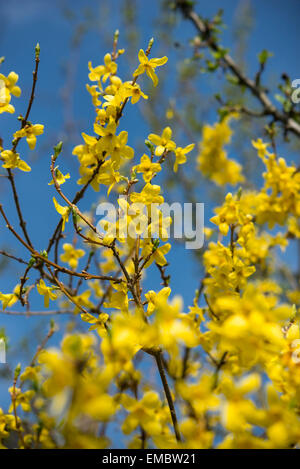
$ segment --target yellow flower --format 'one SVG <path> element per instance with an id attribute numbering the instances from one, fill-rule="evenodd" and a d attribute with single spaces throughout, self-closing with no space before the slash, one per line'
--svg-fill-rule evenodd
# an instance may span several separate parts
<path id="1" fill-rule="evenodd" d="M 157 293 L 156 293 L 152 290 L 145 294 L 145 296 L 148 302 L 147 311 L 147 315 L 149 316 L 155 311 L 156 307 L 157 304 L 164 299 L 168 298 L 171 292 L 171 291 L 170 287 L 165 287 L 162 289 Z"/>
<path id="2" fill-rule="evenodd" d="M 186 161 L 186 154 L 193 150 L 193 149 L 195 145 L 193 144 L 191 144 L 185 147 L 186 148 L 179 147 L 175 149 L 175 158 L 176 158 L 173 169 L 174 169 L 174 172 L 177 172 L 179 163 L 180 164 L 184 164 Z"/>
<path id="3" fill-rule="evenodd" d="M 65 175 L 63 175 L 57 168 L 55 171 L 55 176 L 58 183 L 60 185 L 64 184 L 67 179 L 70 179 L 70 174 L 68 173 Z M 48 185 L 53 185 L 54 183 L 53 179 Z"/>
<path id="4" fill-rule="evenodd" d="M 75 296 L 74 299 L 76 302 L 76 306 L 75 306 L 74 310 L 74 314 L 77 314 L 80 310 L 78 306 L 77 305 L 79 305 L 87 309 L 91 309 L 94 308 L 94 304 L 89 299 L 91 295 L 91 290 L 88 289 L 80 294 L 80 295 Z"/>
<path id="5" fill-rule="evenodd" d="M 165 255 L 169 252 L 171 248 L 171 244 L 167 243 L 153 250 L 153 246 L 152 242 L 144 241 L 142 244 L 142 255 L 145 259 L 146 258 L 152 253 L 151 257 L 150 258 L 145 267 L 149 267 L 152 263 L 154 260 L 159 266 L 163 266 L 167 264 L 167 259 L 166 261 Z"/>
<path id="6" fill-rule="evenodd" d="M 78 259 L 79 259 L 85 255 L 85 251 L 81 249 L 75 249 L 72 244 L 66 243 L 64 245 L 63 243 L 64 254 L 61 255 L 60 258 L 62 261 L 68 263 L 72 270 L 73 268 L 75 271 L 78 265 Z"/>
<path id="7" fill-rule="evenodd" d="M 12 415 L 7 414 L 6 416 L 0 407 L 0 449 L 6 449 L 6 448 L 2 443 L 2 439 L 6 439 L 10 436 L 9 430 L 14 429 L 15 429 L 15 417 Z"/>
<path id="8" fill-rule="evenodd" d="M 99 174 L 97 177 L 97 181 L 99 184 L 103 184 L 109 186 L 107 192 L 108 197 L 115 184 L 119 182 L 121 177 L 120 173 L 119 172 L 114 170 L 114 168 L 112 164 L 112 161 L 108 160 L 102 165 L 100 169 Z"/>
<path id="9" fill-rule="evenodd" d="M 98 333 L 102 338 L 106 332 L 106 328 L 105 325 L 108 319 L 109 319 L 109 315 L 105 313 L 101 313 L 96 317 L 91 314 L 87 313 L 85 313 L 81 315 L 81 319 L 85 322 L 91 324 L 89 330 L 97 330 Z"/>
<path id="10" fill-rule="evenodd" d="M 24 412 L 28 412 L 31 410 L 31 406 L 30 402 L 34 396 L 36 391 L 30 390 L 23 392 L 22 393 L 20 388 L 16 388 L 10 387 L 9 392 L 15 396 L 15 406 L 18 408 L 19 404 Z M 13 405 L 11 405 L 9 411 L 9 412 L 13 412 Z"/>
<path id="11" fill-rule="evenodd" d="M 18 80 L 18 76 L 15 72 L 11 72 L 7 77 L 0 73 L 0 114 L 4 112 L 13 113 L 16 109 L 10 103 L 11 98 L 11 94 L 17 97 L 21 96 L 21 89 L 15 84 Z"/>
<path id="12" fill-rule="evenodd" d="M 110 82 L 108 86 L 106 87 L 104 91 L 105 95 L 113 95 L 113 96 L 119 92 L 120 92 L 123 83 L 120 77 L 116 76 L 117 75 L 113 75 L 111 76 L 110 77 Z"/>
<path id="13" fill-rule="evenodd" d="M 10 307 L 18 301 L 18 297 L 12 293 L 13 294 L 2 294 L 0 291 L 0 300 L 2 303 L 3 312 L 7 307 Z"/>
<path id="14" fill-rule="evenodd" d="M 167 109 L 167 110 L 165 115 L 168 120 L 170 120 L 174 118 L 174 110 L 171 108 Z"/>
<path id="15" fill-rule="evenodd" d="M 260 375 L 253 373 L 243 378 L 236 384 L 230 378 L 226 377 L 220 384 L 220 388 L 226 397 L 226 401 L 222 406 L 221 421 L 225 428 L 232 432 L 237 433 L 252 429 L 249 420 L 253 419 L 258 419 L 264 416 L 264 413 L 257 410 L 253 402 L 245 397 L 245 395 L 255 392 L 259 389 L 261 382 Z"/>
<path id="16" fill-rule="evenodd" d="M 128 137 L 128 132 L 126 131 L 121 131 L 119 135 L 117 136 L 114 147 L 110 153 L 111 159 L 115 169 L 118 169 L 123 159 L 132 159 L 134 155 L 134 149 L 127 145 Z"/>
<path id="17" fill-rule="evenodd" d="M 0 114 L 7 112 L 12 114 L 15 110 L 14 106 L 10 104 L 11 96 L 7 88 L 6 89 L 2 82 L 0 79 Z"/>
<path id="18" fill-rule="evenodd" d="M 146 72 L 146 74 L 150 77 L 153 82 L 154 86 L 157 86 L 158 82 L 158 78 L 155 73 L 155 71 L 156 67 L 164 65 L 168 60 L 169 59 L 165 56 L 161 58 L 154 58 L 149 60 L 142 48 L 139 52 L 138 56 L 140 63 L 139 67 L 136 69 L 133 75 L 135 77 L 140 75 Z"/>
<path id="19" fill-rule="evenodd" d="M 9 92 L 10 93 L 17 97 L 20 97 L 21 93 L 21 90 L 16 84 L 19 78 L 18 74 L 17 74 L 14 72 L 10 72 L 8 76 L 6 77 L 2 74 L 0 74 L 0 80 L 3 80 L 4 83 Z"/>
<path id="20" fill-rule="evenodd" d="M 110 296 L 109 297 L 109 301 L 105 302 L 104 302 L 103 306 L 106 308 L 110 308 L 123 310 L 127 310 L 128 306 L 128 304 L 127 285 L 123 282 L 119 284 L 114 284 L 112 285 L 114 290 L 116 290 L 115 292 L 111 292 Z"/>
<path id="21" fill-rule="evenodd" d="M 47 309 L 49 306 L 49 301 L 50 299 L 53 300 L 57 299 L 57 295 L 52 291 L 56 288 L 54 287 L 47 287 L 43 279 L 40 279 L 39 285 L 38 283 L 37 286 L 37 290 L 40 295 L 44 296 L 44 305 Z"/>
<path id="22" fill-rule="evenodd" d="M 25 137 L 30 149 L 32 150 L 35 148 L 36 144 L 36 136 L 39 135 L 43 134 L 44 129 L 44 125 L 38 124 L 34 124 L 36 125 L 27 125 L 19 131 L 15 132 L 14 137 L 16 139 L 22 138 Z"/>
<path id="23" fill-rule="evenodd" d="M 215 124 L 214 126 L 204 125 L 203 130 L 203 136 L 202 141 L 199 146 L 199 154 L 197 158 L 198 168 L 202 174 L 219 185 L 232 184 L 245 180 L 241 173 L 241 165 L 235 161 L 228 158 L 226 150 L 223 147 L 231 141 L 232 132 L 229 125 L 230 119 L 237 116 L 232 115 L 220 122 Z"/>
<path id="24" fill-rule="evenodd" d="M 155 392 L 149 391 L 144 394 L 143 398 L 139 401 L 125 394 L 121 394 L 121 402 L 125 409 L 129 412 L 122 426 L 122 430 L 125 434 L 129 434 L 135 430 L 139 424 L 149 435 L 158 435 L 163 433 L 163 427 L 161 419 L 161 413 L 163 412 L 162 405 L 159 395 Z"/>
<path id="25" fill-rule="evenodd" d="M 10 150 L 5 150 L 1 152 L 1 159 L 4 160 L 4 165 L 3 163 L 2 167 L 7 168 L 17 168 L 25 172 L 27 172 L 31 171 L 31 169 L 29 165 L 24 161 L 20 159 L 19 154 L 14 152 Z"/>
<path id="26" fill-rule="evenodd" d="M 117 71 L 117 65 L 115 61 L 112 61 L 111 54 L 107 53 L 104 57 L 104 65 L 100 65 L 95 68 L 93 68 L 91 62 L 89 62 L 88 66 L 90 71 L 89 78 L 92 81 L 98 81 L 102 78 L 104 84 L 110 75 L 115 75 Z"/>
<path id="27" fill-rule="evenodd" d="M 138 165 L 133 167 L 133 170 L 138 173 L 142 173 L 143 174 L 143 178 L 145 182 L 150 182 L 152 178 L 153 178 L 155 174 L 161 171 L 161 165 L 158 163 L 153 163 L 149 157 L 145 154 L 141 157 L 140 164 Z"/>
<path id="28" fill-rule="evenodd" d="M 110 333 L 106 334 L 101 343 L 101 349 L 104 356 L 105 365 L 116 365 L 114 373 L 125 369 L 131 363 L 128 363 L 141 348 L 142 332 L 145 327 L 140 315 L 138 313 L 132 314 L 127 310 L 119 313 L 115 313 L 110 316 L 111 320 L 109 324 Z"/>
<path id="29" fill-rule="evenodd" d="M 183 381 L 178 383 L 178 390 L 183 399 L 191 404 L 191 408 L 197 417 L 201 417 L 209 410 L 214 410 L 218 408 L 219 402 L 219 398 L 212 392 L 213 380 L 213 376 L 203 374 L 197 383 L 188 383 Z"/>
<path id="30" fill-rule="evenodd" d="M 152 185 L 151 183 L 147 183 L 142 190 L 141 193 L 135 193 L 135 192 L 130 195 L 130 198 L 131 202 L 136 203 L 141 203 L 147 206 L 151 204 L 156 203 L 160 204 L 164 202 L 164 198 L 160 194 L 160 189 L 161 189 L 159 185 Z"/>
<path id="31" fill-rule="evenodd" d="M 211 222 L 218 226 L 221 233 L 226 236 L 229 230 L 229 226 L 234 223 L 238 220 L 238 203 L 233 197 L 231 193 L 227 193 L 225 200 L 225 203 L 221 210 L 218 210 L 218 214 L 210 219 Z"/>
<path id="32" fill-rule="evenodd" d="M 150 237 L 159 238 L 164 241 L 169 238 L 169 229 L 172 222 L 172 218 L 168 216 L 164 216 L 163 212 L 152 205 L 151 210 L 151 222 L 148 226 L 148 236 Z"/>
<path id="33" fill-rule="evenodd" d="M 2 294 L 0 291 L 0 300 L 2 303 L 3 312 L 7 307 L 10 307 L 16 303 L 19 299 L 20 291 L 20 285 L 17 285 L 14 290 L 13 293 L 9 294 Z"/>
<path id="34" fill-rule="evenodd" d="M 119 90 L 113 95 L 108 95 L 110 94 L 104 95 L 104 99 L 107 101 L 103 104 L 103 107 L 118 108 L 122 107 L 121 106 L 121 104 L 124 100 L 124 94 Z"/>
<path id="35" fill-rule="evenodd" d="M 91 86 L 87 84 L 86 87 L 87 91 L 89 92 L 92 97 L 92 102 L 95 107 L 97 107 L 101 105 L 101 101 L 98 99 L 101 94 L 101 92 L 96 88 L 98 88 L 97 85 L 93 85 Z"/>
<path id="36" fill-rule="evenodd" d="M 114 119 L 110 119 L 110 120 L 106 127 L 101 126 L 97 124 L 94 124 L 94 132 L 101 137 L 101 145 L 109 154 L 112 152 L 116 145 L 117 140 L 117 136 L 115 135 L 116 131 L 117 125 Z M 89 144 L 93 142 L 87 141 L 85 142 Z M 97 143 L 97 139 L 96 142 L 94 143 Z"/>
<path id="37" fill-rule="evenodd" d="M 269 143 L 264 143 L 260 138 L 256 140 L 258 141 L 252 140 L 252 144 L 254 148 L 258 150 L 258 155 L 260 158 L 264 158 L 268 153 L 267 148 L 269 145 Z"/>
<path id="38" fill-rule="evenodd" d="M 66 230 L 65 229 L 65 223 L 68 222 L 69 218 L 70 208 L 67 206 L 63 206 L 59 205 L 55 198 L 56 197 L 53 197 L 53 201 L 55 206 L 56 211 L 62 216 L 62 231 Z"/>
<path id="39" fill-rule="evenodd" d="M 142 96 L 144 99 L 148 99 L 148 96 L 144 94 L 141 90 L 140 86 L 137 84 L 132 85 L 130 82 L 124 84 L 126 95 L 131 97 L 131 103 L 133 104 L 137 103 L 140 99 Z"/>
<path id="40" fill-rule="evenodd" d="M 161 156 L 165 151 L 175 151 L 176 145 L 171 139 L 172 137 L 172 131 L 170 127 L 166 127 L 163 131 L 162 135 L 160 136 L 159 136 L 155 134 L 149 134 L 148 139 L 155 145 L 156 145 L 155 155 L 157 156 Z"/>

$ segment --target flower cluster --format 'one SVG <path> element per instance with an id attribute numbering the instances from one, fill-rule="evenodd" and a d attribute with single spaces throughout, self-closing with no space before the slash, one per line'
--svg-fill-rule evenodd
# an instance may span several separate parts
<path id="1" fill-rule="evenodd" d="M 276 250 L 283 250 L 300 237 L 300 174 L 297 168 L 268 150 L 268 144 L 260 139 L 252 142 L 265 167 L 262 188 L 250 191 L 242 188 L 228 192 L 223 203 L 217 208 L 205 232 L 212 236 L 202 255 L 204 275 L 191 306 L 185 308 L 180 297 L 172 295 L 168 270 L 168 254 L 172 246 L 167 240 L 167 231 L 172 221 L 159 208 L 167 196 L 163 183 L 158 184 L 168 165 L 174 172 L 191 157 L 194 143 L 179 147 L 171 129 L 167 127 L 157 134 L 150 133 L 145 142 L 147 150 L 137 155 L 131 146 L 129 133 L 122 129 L 122 118 L 127 106 L 148 99 L 137 82 L 144 73 L 157 85 L 156 68 L 167 63 L 167 58 L 150 59 L 153 42 L 138 54 L 140 64 L 127 82 L 118 76 L 118 60 L 125 50 L 118 50 L 116 37 L 113 53 L 105 55 L 103 64 L 88 67 L 90 84 L 86 86 L 95 111 L 92 134 L 82 133 L 83 141 L 72 150 L 79 163 L 79 191 L 71 201 L 63 191 L 72 175 L 56 166 L 63 146 L 57 145 L 51 158 L 51 186 L 54 208 L 60 217 L 46 250 L 38 251 L 30 239 L 21 216 L 22 236 L 15 231 L 1 205 L 0 212 L 8 228 L 31 256 L 24 275 L 12 293 L 0 293 L 3 311 L 19 302 L 29 312 L 29 296 L 35 292 L 42 296 L 45 312 L 54 303 L 59 314 L 70 314 L 72 318 L 59 347 L 48 347 L 47 342 L 57 330 L 54 322 L 29 366 L 15 369 L 13 384 L 9 389 L 11 405 L 7 412 L 0 410 L 0 445 L 9 448 L 11 433 L 20 448 L 106 448 L 112 444 L 107 429 L 112 422 L 121 422 L 120 430 L 129 448 L 284 448 L 297 447 L 300 442 L 300 405 L 299 312 L 300 290 L 297 280 L 287 287 L 280 284 L 274 259 Z M 223 186 L 244 182 L 240 164 L 227 158 L 224 146 L 230 143 L 231 132 L 228 118 L 212 126 L 205 125 L 196 164 L 202 175 Z M 0 152 L 11 181 L 14 169 L 31 170 L 16 151 L 19 141 L 25 137 L 31 150 L 36 146 L 36 136 L 43 134 L 43 125 L 22 121 L 22 126 L 13 136 L 12 149 Z M 93 213 L 81 212 L 80 202 L 89 186 L 108 200 L 118 203 L 118 216 L 114 219 L 105 219 L 96 225 Z M 3 75 L 5 103 L 0 110 L 10 112 L 10 94 L 18 95 L 17 74 L 10 74 L 6 79 Z M 146 290 L 144 281 L 149 269 L 155 267 L 163 282 L 160 288 Z M 60 243 L 71 232 L 67 243 Z M 127 238 L 126 230 L 134 234 Z M 31 280 L 31 272 L 38 274 Z"/>

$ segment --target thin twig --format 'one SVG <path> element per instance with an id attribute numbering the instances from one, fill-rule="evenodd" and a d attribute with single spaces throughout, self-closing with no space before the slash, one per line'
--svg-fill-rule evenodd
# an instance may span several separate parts
<path id="1" fill-rule="evenodd" d="M 32 248 L 33 246 L 29 236 L 26 227 L 26 223 L 23 217 L 22 211 L 20 205 L 19 198 L 17 192 L 13 172 L 9 167 L 7 170 L 8 176 L 13 193 L 14 200 L 19 219 L 19 223 L 24 235 L 27 242 Z M 34 95 L 36 86 L 38 72 L 39 60 L 39 54 L 36 53 L 35 58 L 35 69 L 33 73 L 33 79 L 31 93 L 27 109 L 25 116 L 21 121 L 21 129 L 23 129 L 27 123 L 30 113 L 34 99 Z M 13 143 L 12 152 L 16 151 L 18 144 L 22 137 L 18 137 Z"/>
<path id="2" fill-rule="evenodd" d="M 161 351 L 155 353 L 155 358 L 161 379 L 168 404 L 170 411 L 172 421 L 177 442 L 181 442 L 181 438 L 175 409 L 172 396 L 170 390 L 165 373 L 162 359 L 162 355 Z"/>
<path id="3" fill-rule="evenodd" d="M 225 55 L 222 55 L 221 62 L 226 68 L 230 70 L 239 81 L 239 83 L 247 88 L 255 98 L 259 101 L 263 108 L 263 115 L 273 117 L 274 121 L 278 121 L 283 124 L 285 131 L 288 131 L 300 137 L 300 124 L 287 113 L 281 112 L 275 107 L 265 92 L 256 81 L 247 77 L 239 66 L 227 52 Z M 212 51 L 217 52 L 221 51 L 220 47 L 217 42 L 212 33 L 212 26 L 210 23 L 203 21 L 201 17 L 193 10 L 193 5 L 188 0 L 177 0 L 176 5 L 181 11 L 184 17 L 191 21 L 194 25 L 201 37 Z"/>
<path id="4" fill-rule="evenodd" d="M 0 250 L 0 255 L 2 255 L 14 260 L 20 263 L 27 265 L 29 263 L 25 261 L 21 258 L 15 257 L 15 256 L 11 254 L 6 252 L 7 251 Z"/>

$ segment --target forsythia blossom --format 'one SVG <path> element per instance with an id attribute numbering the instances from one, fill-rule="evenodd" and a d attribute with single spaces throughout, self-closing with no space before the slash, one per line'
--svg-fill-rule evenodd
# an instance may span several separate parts
<path id="1" fill-rule="evenodd" d="M 37 292 L 44 297 L 44 307 L 49 308 L 50 299 L 57 302 L 57 313 L 71 314 L 71 320 L 61 324 L 63 338 L 55 347 L 47 343 L 57 329 L 52 319 L 49 332 L 27 367 L 16 366 L 9 392 L 11 403 L 6 411 L 0 409 L 0 447 L 44 448 L 102 449 L 112 447 L 110 425 L 125 436 L 128 448 L 206 449 L 214 447 L 227 449 L 256 448 L 271 449 L 300 447 L 300 333 L 299 316 L 300 294 L 299 278 L 284 266 L 278 269 L 275 252 L 284 250 L 300 239 L 300 168 L 270 150 L 273 146 L 259 138 L 248 143 L 254 156 L 264 167 L 261 185 L 250 190 L 246 185 L 237 190 L 226 186 L 244 182 L 241 165 L 228 157 L 226 147 L 231 141 L 230 116 L 212 126 L 204 125 L 196 166 L 202 175 L 225 189 L 205 229 L 206 243 L 199 255 L 201 262 L 201 281 L 195 269 L 196 293 L 187 304 L 174 292 L 170 267 L 172 263 L 168 231 L 173 220 L 159 207 L 167 196 L 165 175 L 166 165 L 175 172 L 190 159 L 192 166 L 194 143 L 184 145 L 169 126 L 144 140 L 148 153 L 133 151 L 131 135 L 124 129 L 122 117 L 130 104 L 134 105 L 142 98 L 148 100 L 137 81 L 144 72 L 157 86 L 156 68 L 167 63 L 167 57 L 150 59 L 152 40 L 146 52 L 139 50 L 139 67 L 124 82 L 119 73 L 117 59 L 124 51 L 116 48 L 119 32 L 115 32 L 113 52 L 104 55 L 104 63 L 94 66 L 88 64 L 90 84 L 86 85 L 95 113 L 89 133 L 82 132 L 82 141 L 72 150 L 79 164 L 78 193 L 70 199 L 63 192 L 69 173 L 56 167 L 63 143 L 56 145 L 51 161 L 52 179 L 47 190 L 58 193 L 66 202 L 64 207 L 52 199 L 60 218 L 46 250 L 38 252 L 35 243 L 43 245 L 42 234 L 32 243 L 21 215 L 13 179 L 12 185 L 21 227 L 16 231 L 4 218 L 9 229 L 29 252 L 30 261 L 8 256 L 25 264 L 25 273 L 11 293 L 0 293 L 2 309 L 15 315 L 9 308 L 25 307 L 30 316 L 31 292 Z M 44 132 L 43 125 L 22 122 L 23 128 L 15 132 L 12 150 L 0 150 L 3 168 L 31 171 L 16 151 L 20 139 L 25 137 L 31 150 L 36 146 L 36 137 Z M 116 201 L 117 211 L 107 207 L 108 216 L 97 222 L 94 209 L 84 213 L 83 197 L 89 186 L 100 194 L 99 201 Z M 19 96 L 18 76 L 12 71 L 7 77 L 0 75 L 0 112 L 12 112 L 11 95 Z M 68 238 L 64 231 L 71 214 L 75 232 Z M 167 118 L 177 120 L 173 107 L 167 111 Z M 178 263 L 181 277 L 185 276 L 185 267 Z M 160 276 L 150 288 L 155 271 Z M 180 176 L 171 174 L 175 183 L 180 182 Z M 60 159 L 59 165 L 67 165 L 67 160 Z"/>

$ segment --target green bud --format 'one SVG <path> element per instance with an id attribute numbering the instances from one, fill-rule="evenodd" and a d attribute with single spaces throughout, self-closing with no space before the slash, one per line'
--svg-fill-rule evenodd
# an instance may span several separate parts
<path id="1" fill-rule="evenodd" d="M 39 43 L 37 43 L 35 49 L 35 55 L 36 59 L 38 59 L 40 54 L 40 47 Z"/>
<path id="2" fill-rule="evenodd" d="M 239 201 L 241 197 L 242 193 L 242 187 L 239 187 L 237 194 L 237 200 Z"/>
<path id="3" fill-rule="evenodd" d="M 50 329 L 53 330 L 55 329 L 56 325 L 54 320 L 53 317 L 50 321 Z"/>
<path id="4" fill-rule="evenodd" d="M 107 334 L 110 341 L 112 338 L 112 331 L 111 330 L 107 325 L 106 330 Z"/>
<path id="5" fill-rule="evenodd" d="M 79 218 L 79 217 L 75 209 L 75 208 L 72 207 L 72 214 L 73 222 L 76 226 L 77 225 Z"/>
<path id="6" fill-rule="evenodd" d="M 46 250 L 41 251 L 40 253 L 44 258 L 48 258 L 48 254 Z"/>
<path id="7" fill-rule="evenodd" d="M 154 252 L 159 246 L 160 242 L 160 240 L 158 239 L 156 239 L 152 241 L 153 246 L 152 250 L 153 249 Z"/>
<path id="8" fill-rule="evenodd" d="M 16 367 L 14 373 L 14 379 L 17 380 L 20 374 L 21 370 L 21 364 L 19 363 Z"/>
<path id="9" fill-rule="evenodd" d="M 258 54 L 258 59 L 261 65 L 265 64 L 268 59 L 269 58 L 273 56 L 273 54 L 267 50 L 265 49 Z"/>
<path id="10" fill-rule="evenodd" d="M 54 150 L 54 157 L 57 158 L 59 154 L 60 154 L 62 150 L 63 142 L 61 141 L 53 148 Z"/>
<path id="11" fill-rule="evenodd" d="M 227 81 L 232 84 L 235 85 L 239 85 L 240 82 L 238 77 L 235 76 L 230 74 L 227 74 L 226 77 Z"/>
<path id="12" fill-rule="evenodd" d="M 151 152 L 151 154 L 153 154 L 155 150 L 155 147 L 154 146 L 150 141 L 146 139 L 145 142 L 145 144 Z"/>
<path id="13" fill-rule="evenodd" d="M 227 107 L 223 107 L 219 109 L 218 108 L 218 113 L 220 117 L 220 122 L 222 122 L 229 114 L 229 109 Z"/>
<path id="14" fill-rule="evenodd" d="M 152 47 L 154 42 L 154 38 L 152 37 L 149 42 L 148 45 L 147 50 L 149 50 L 150 51 Z"/>
<path id="15" fill-rule="evenodd" d="M 28 267 L 30 268 L 33 267 L 34 263 L 35 265 L 36 259 L 35 257 L 31 257 L 28 263 Z"/>

